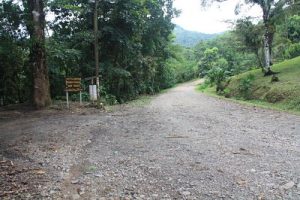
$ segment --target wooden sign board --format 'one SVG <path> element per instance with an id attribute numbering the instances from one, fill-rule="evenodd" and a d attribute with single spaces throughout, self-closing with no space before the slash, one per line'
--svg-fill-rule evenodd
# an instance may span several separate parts
<path id="1" fill-rule="evenodd" d="M 82 91 L 81 84 L 81 78 L 66 78 L 65 82 L 66 86 L 66 91 L 71 92 L 78 92 Z"/>

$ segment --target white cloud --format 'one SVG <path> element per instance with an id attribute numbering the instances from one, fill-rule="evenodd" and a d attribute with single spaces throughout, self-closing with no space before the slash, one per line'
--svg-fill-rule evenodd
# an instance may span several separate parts
<path id="1" fill-rule="evenodd" d="M 174 0 L 174 7 L 181 10 L 181 15 L 177 18 L 173 20 L 174 23 L 179 25 L 188 30 L 201 32 L 206 33 L 217 33 L 225 31 L 230 29 L 231 25 L 225 22 L 226 21 L 231 20 L 232 21 L 238 18 L 245 16 L 261 17 L 261 10 L 258 6 L 248 7 L 243 7 L 240 15 L 236 16 L 234 12 L 236 6 L 239 0 L 232 0 L 219 4 L 215 4 L 210 7 L 204 9 L 201 5 L 200 0 Z"/>

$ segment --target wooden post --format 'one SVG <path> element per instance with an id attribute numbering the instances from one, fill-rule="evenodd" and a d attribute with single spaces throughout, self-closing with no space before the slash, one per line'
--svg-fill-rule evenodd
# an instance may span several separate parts
<path id="1" fill-rule="evenodd" d="M 82 92 L 80 90 L 80 107 L 82 104 Z"/>

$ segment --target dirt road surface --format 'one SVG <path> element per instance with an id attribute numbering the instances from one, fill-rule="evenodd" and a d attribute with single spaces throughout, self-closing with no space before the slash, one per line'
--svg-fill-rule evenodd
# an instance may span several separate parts
<path id="1" fill-rule="evenodd" d="M 248 107 L 231 102 L 210 97 L 195 91 L 196 82 L 191 82 L 179 86 L 153 98 L 150 104 L 139 106 L 126 105 L 117 107 L 111 112 L 93 112 L 82 110 L 78 112 L 47 111 L 14 113 L 13 117 L 4 117 L 13 112 L 1 114 L 0 129 L 0 199 L 167 199 L 300 199 L 300 116 L 253 107 Z"/>

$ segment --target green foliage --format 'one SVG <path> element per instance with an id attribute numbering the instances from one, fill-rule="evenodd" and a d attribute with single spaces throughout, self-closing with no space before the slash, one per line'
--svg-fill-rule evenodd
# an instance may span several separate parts
<path id="1" fill-rule="evenodd" d="M 228 71 L 226 71 L 228 67 L 228 63 L 225 58 L 221 58 L 214 62 L 212 68 L 208 71 L 207 76 L 208 80 L 210 83 L 211 84 L 215 84 L 216 86 L 216 90 L 218 91 L 223 91 L 222 82 L 225 81 L 228 75 Z"/>
<path id="2" fill-rule="evenodd" d="M 198 61 L 200 77 L 204 77 L 213 67 L 218 65 L 217 61 L 221 58 L 225 60 L 228 64 L 221 67 L 226 73 L 226 75 L 231 76 L 239 74 L 255 68 L 263 66 L 264 55 L 263 44 L 262 40 L 264 35 L 263 23 L 254 24 L 250 18 L 245 18 L 243 19 L 239 19 L 235 25 L 235 29 L 208 41 L 201 41 L 195 48 L 195 54 Z M 278 13 L 272 17 L 272 26 L 268 27 L 273 30 L 270 38 L 273 42 L 272 50 L 273 64 L 286 59 L 290 59 L 300 55 L 299 42 L 297 41 L 299 25 L 299 15 L 290 15 L 290 10 L 284 10 L 285 15 Z"/>
<path id="3" fill-rule="evenodd" d="M 248 94 L 249 99 L 268 105 L 270 103 L 277 108 L 300 112 L 299 104 L 300 88 L 299 82 L 300 72 L 299 64 L 300 66 L 300 57 L 296 57 L 296 58 L 279 63 L 274 65 L 273 69 L 278 72 L 279 82 L 271 82 L 271 77 L 264 77 L 261 73 L 261 69 L 254 70 L 232 77 L 230 82 L 227 87 L 230 91 L 230 97 L 235 97 L 237 98 L 243 96 L 240 89 L 240 85 L 242 85 L 242 80 L 246 80 L 250 73 L 254 78 L 252 81 L 252 86 L 245 88 L 250 88 Z"/>
<path id="4" fill-rule="evenodd" d="M 199 73 L 200 77 L 204 77 L 210 69 L 214 66 L 218 65 L 217 63 L 219 59 L 223 59 L 228 64 L 222 66 L 226 72 L 230 76 L 235 75 L 246 71 L 250 69 L 254 66 L 257 66 L 257 56 L 253 53 L 245 49 L 244 45 L 240 41 L 240 40 L 234 32 L 228 32 L 212 40 L 208 41 L 203 41 L 198 44 L 195 48 L 195 55 L 198 60 L 199 69 Z"/>
<path id="5" fill-rule="evenodd" d="M 80 93 L 75 93 L 71 95 L 70 98 L 71 101 L 75 101 L 79 102 L 80 100 Z M 82 101 L 87 101 L 85 102 L 89 101 L 90 95 L 86 92 L 82 92 L 81 96 L 82 94 Z"/>
<path id="6" fill-rule="evenodd" d="M 122 103 L 129 100 L 134 99 L 141 94 L 152 94 L 165 88 L 170 87 L 176 83 L 175 74 L 175 69 L 167 63 L 171 53 L 169 47 L 171 40 L 169 36 L 172 32 L 174 26 L 170 20 L 176 15 L 176 11 L 172 7 L 172 1 L 167 0 L 157 1 L 151 1 L 119 0 L 114 2 L 107 1 L 103 1 L 98 8 L 104 17 L 99 18 L 99 43 L 100 53 L 101 95 L 108 104 Z M 51 81 L 53 88 L 59 88 L 61 83 L 52 77 L 65 76 L 72 76 L 89 77 L 94 76 L 94 54 L 92 44 L 94 40 L 92 32 L 93 28 L 92 18 L 93 5 L 85 1 L 67 1 L 55 0 L 50 3 L 50 8 L 56 15 L 56 20 L 51 24 L 54 34 L 50 39 L 48 43 L 49 51 L 48 56 L 51 75 Z M 57 92 L 52 95 L 58 95 Z"/>
<path id="7" fill-rule="evenodd" d="M 201 91 L 202 93 L 204 91 L 211 86 L 211 84 L 209 80 L 207 79 L 205 79 L 204 83 L 202 83 L 198 85 L 197 90 Z"/>
<path id="8" fill-rule="evenodd" d="M 208 71 L 207 77 L 210 83 L 212 84 L 216 84 L 216 89 L 217 91 L 221 91 L 223 90 L 222 88 L 222 84 L 221 86 L 222 81 L 226 80 L 226 71 L 222 68 L 218 66 L 213 67 L 211 70 Z"/>
<path id="9" fill-rule="evenodd" d="M 216 86 L 217 91 L 222 91 L 222 82 L 226 80 L 227 76 L 231 73 L 228 71 L 229 65 L 227 60 L 220 55 L 219 50 L 217 47 L 211 47 L 213 48 L 209 48 L 205 49 L 201 59 L 200 60 L 198 64 L 200 73 L 199 72 L 200 77 L 202 77 L 206 76 L 208 81 L 211 85 L 215 84 Z"/>
<path id="10" fill-rule="evenodd" d="M 225 88 L 222 93 L 223 96 L 224 94 L 224 97 L 229 98 L 230 98 L 231 90 L 229 88 Z"/>
<path id="11" fill-rule="evenodd" d="M 167 76 L 165 81 L 169 83 L 169 86 L 172 86 L 176 84 L 176 83 L 180 83 L 196 78 L 198 69 L 197 68 L 196 57 L 195 59 L 194 51 L 191 49 L 185 48 L 178 45 L 171 45 L 169 46 L 170 50 L 171 57 L 167 60 L 166 67 L 169 71 L 169 76 L 168 78 Z"/>
<path id="12" fill-rule="evenodd" d="M 11 0 L 0 2 L 0 70 L 0 98 L 3 104 L 22 103 L 28 100 L 31 93 L 30 86 L 31 86 L 30 75 L 30 70 L 27 64 L 28 62 L 28 48 L 27 37 L 26 33 L 22 28 L 24 25 L 24 21 L 19 14 L 21 10 L 20 6 L 16 4 Z"/>
<path id="13" fill-rule="evenodd" d="M 250 99 L 251 97 L 251 88 L 252 88 L 254 83 L 255 77 L 253 74 L 250 74 L 245 77 L 241 79 L 240 80 L 240 81 L 238 89 L 239 91 L 241 96 L 246 99 Z"/>
<path id="14" fill-rule="evenodd" d="M 237 35 L 237 40 L 241 42 L 242 45 L 240 47 L 241 50 L 245 50 L 256 55 L 256 62 L 258 66 L 262 67 L 262 64 L 261 59 L 262 55 L 259 54 L 259 50 L 262 46 L 262 42 L 263 28 L 261 25 L 254 25 L 249 17 L 244 19 L 239 19 L 236 23 L 234 34 Z"/>
<path id="15" fill-rule="evenodd" d="M 298 56 L 300 56 L 300 41 L 299 43 L 291 44 L 285 52 L 286 58 L 294 58 Z"/>
<path id="16" fill-rule="evenodd" d="M 198 65 L 199 65 L 199 69 L 200 73 L 199 72 L 200 77 L 204 77 L 208 72 L 210 70 L 216 65 L 215 61 L 218 59 L 219 55 L 218 53 L 219 49 L 216 47 L 212 47 L 214 48 L 208 48 L 204 51 L 204 55 L 203 56 L 199 62 Z"/>
<path id="17" fill-rule="evenodd" d="M 287 30 L 288 36 L 287 34 L 288 40 L 289 38 L 292 42 L 297 43 L 295 42 L 300 42 L 300 17 L 299 15 L 295 15 L 293 16 L 288 18 L 287 23 Z"/>
<path id="18" fill-rule="evenodd" d="M 289 59 L 294 58 L 300 55 L 299 48 L 300 37 L 299 39 L 300 31 L 300 19 L 298 15 L 291 15 L 290 17 L 288 12 L 287 14 L 288 16 L 283 17 L 276 23 L 277 31 L 275 34 L 274 42 L 273 55 L 277 62 L 279 61 L 283 61 L 285 59 Z"/>
<path id="19" fill-rule="evenodd" d="M 142 94 L 152 94 L 172 86 L 178 82 L 185 81 L 195 77 L 194 62 L 189 60 L 188 56 L 194 53 L 186 53 L 184 49 L 172 49 L 171 36 L 174 26 L 170 20 L 178 13 L 173 7 L 173 0 L 162 0 L 156 1 L 118 0 L 116 1 L 102 1 L 98 8 L 100 14 L 98 19 L 99 27 L 99 49 L 100 71 L 101 95 L 108 104 L 121 103 L 133 99 Z M 94 53 L 93 44 L 94 40 L 93 29 L 93 16 L 94 4 L 89 1 L 52 0 L 47 2 L 48 7 L 55 15 L 55 20 L 47 24 L 53 34 L 47 38 L 46 45 L 47 58 L 52 96 L 64 96 L 64 77 L 78 77 L 85 78 L 94 76 L 95 72 L 94 65 Z M 30 18 L 25 14 L 21 5 L 15 1 L 10 0 L 0 3 L 0 17 L 5 20 L 0 20 L 0 81 L 0 95 L 6 104 L 26 101 L 30 95 L 29 87 L 30 83 L 29 51 L 30 44 L 28 38 L 28 30 L 24 29 Z M 76 100 L 77 95 L 73 95 Z"/>

